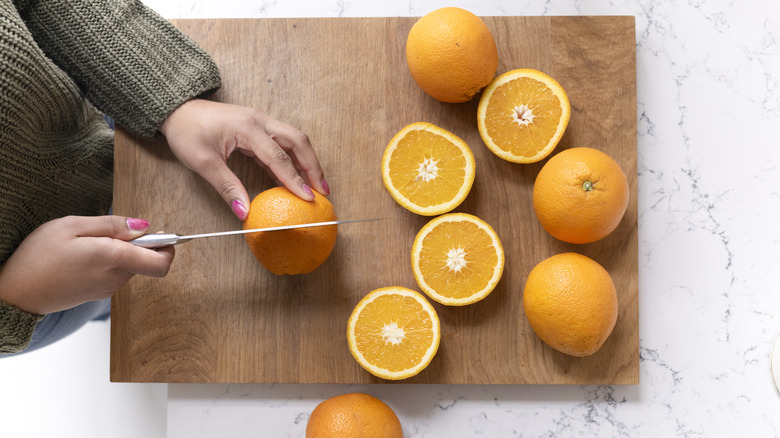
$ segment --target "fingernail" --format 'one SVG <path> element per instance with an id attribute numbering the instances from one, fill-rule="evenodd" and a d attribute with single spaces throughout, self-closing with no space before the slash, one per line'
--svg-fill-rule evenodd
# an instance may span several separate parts
<path id="1" fill-rule="evenodd" d="M 330 190 L 327 181 L 323 178 L 321 183 L 326 195 L 330 194 Z"/>
<path id="2" fill-rule="evenodd" d="M 128 218 L 126 221 L 128 228 L 135 231 L 141 231 L 145 230 L 149 227 L 149 223 L 147 220 L 135 218 Z"/>
<path id="3" fill-rule="evenodd" d="M 248 212 L 248 211 L 243 203 L 239 200 L 234 200 L 231 204 L 232 209 L 235 215 L 241 220 L 242 220 L 246 219 Z"/>
<path id="4" fill-rule="evenodd" d="M 311 188 L 306 184 L 303 184 L 302 187 L 304 191 L 308 196 L 313 198 L 314 197 L 314 193 L 313 193 Z"/>

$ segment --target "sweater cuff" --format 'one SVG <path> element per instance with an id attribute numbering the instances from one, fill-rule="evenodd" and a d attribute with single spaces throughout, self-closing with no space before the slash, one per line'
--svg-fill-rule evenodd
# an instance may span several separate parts
<path id="1" fill-rule="evenodd" d="M 32 337 L 35 326 L 44 316 L 26 312 L 0 300 L 0 354 L 20 352 L 27 348 Z"/>

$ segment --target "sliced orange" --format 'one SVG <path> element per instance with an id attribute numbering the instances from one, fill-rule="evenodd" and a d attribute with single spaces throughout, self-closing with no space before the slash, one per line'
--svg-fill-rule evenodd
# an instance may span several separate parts
<path id="1" fill-rule="evenodd" d="M 417 214 L 431 216 L 449 212 L 460 204 L 467 196 L 472 186 L 475 175 L 475 161 L 472 151 L 464 141 L 449 131 L 429 123 L 419 122 L 408 125 L 396 134 L 386 147 L 382 162 L 382 176 L 385 186 L 392 197 L 403 207 Z"/>
<path id="2" fill-rule="evenodd" d="M 421 289 L 432 299 L 442 304 L 454 306 L 462 306 L 482 300 L 490 294 L 501 278 L 505 261 L 503 248 L 497 234 L 490 225 L 473 215 L 462 213 L 451 213 L 433 219 L 421 229 L 414 240 L 411 257 L 414 276 Z"/>
<path id="3" fill-rule="evenodd" d="M 568 97 L 561 85 L 545 73 L 532 69 L 518 69 L 504 73 L 492 81 L 483 92 L 478 108 L 478 128 L 484 143 L 494 154 L 507 161 L 519 163 L 533 163 L 542 160 L 552 152 L 561 139 L 569 122 L 571 110 Z"/>
<path id="4" fill-rule="evenodd" d="M 427 367 L 437 352 L 440 340 L 440 322 L 434 308 L 421 293 L 406 288 L 393 286 L 377 289 L 369 293 L 355 307 L 348 321 L 347 336 L 349 348 L 353 356 L 362 367 L 375 376 L 390 380 L 399 380 L 414 376 Z"/>

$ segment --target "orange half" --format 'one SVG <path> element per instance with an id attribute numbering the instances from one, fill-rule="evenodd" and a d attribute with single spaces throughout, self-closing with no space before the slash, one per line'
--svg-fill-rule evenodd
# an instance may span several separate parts
<path id="1" fill-rule="evenodd" d="M 420 215 L 431 216 L 449 212 L 460 204 L 467 196 L 473 184 L 476 166 L 472 151 L 464 141 L 449 131 L 429 123 L 419 122 L 408 125 L 396 134 L 385 149 L 381 167 L 383 181 L 386 188 L 395 201 L 408 210 Z"/>
<path id="2" fill-rule="evenodd" d="M 357 304 L 348 320 L 347 337 L 350 350 L 353 356 L 361 366 L 375 376 L 390 380 L 399 380 L 414 376 L 427 367 L 437 352 L 440 340 L 440 323 L 434 308 L 420 293 L 403 287 L 387 287 L 373 290 Z"/>
<path id="3" fill-rule="evenodd" d="M 411 256 L 413 273 L 420 288 L 432 299 L 442 304 L 454 306 L 461 306 L 477 302 L 488 296 L 496 286 L 502 276 L 505 261 L 503 248 L 496 232 L 484 221 L 473 215 L 461 213 L 451 213 L 433 219 L 421 229 L 414 241 Z"/>
<path id="4" fill-rule="evenodd" d="M 542 160 L 552 152 L 564 134 L 570 118 L 571 109 L 568 97 L 559 83 L 545 73 L 531 69 L 519 69 L 507 72 L 494 79 L 483 92 L 478 108 L 478 128 L 484 143 L 494 154 L 507 161 L 519 163 L 533 163 Z"/>

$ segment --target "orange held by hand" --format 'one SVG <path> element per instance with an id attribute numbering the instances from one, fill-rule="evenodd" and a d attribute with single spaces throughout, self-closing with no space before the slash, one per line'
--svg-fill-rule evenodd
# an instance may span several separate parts
<path id="1" fill-rule="evenodd" d="M 288 274 L 292 275 L 312 272 L 326 260 L 334 247 L 337 235 L 337 224 L 325 226 L 246 234 L 245 239 L 251 251 L 257 260 L 270 271 L 277 275 Z M 258 194 L 251 203 L 249 213 L 243 224 L 244 229 L 262 228 L 309 223 L 337 220 L 333 206 L 327 198 L 316 192 L 314 201 L 306 201 L 298 197 L 284 187 L 276 187 Z"/>

